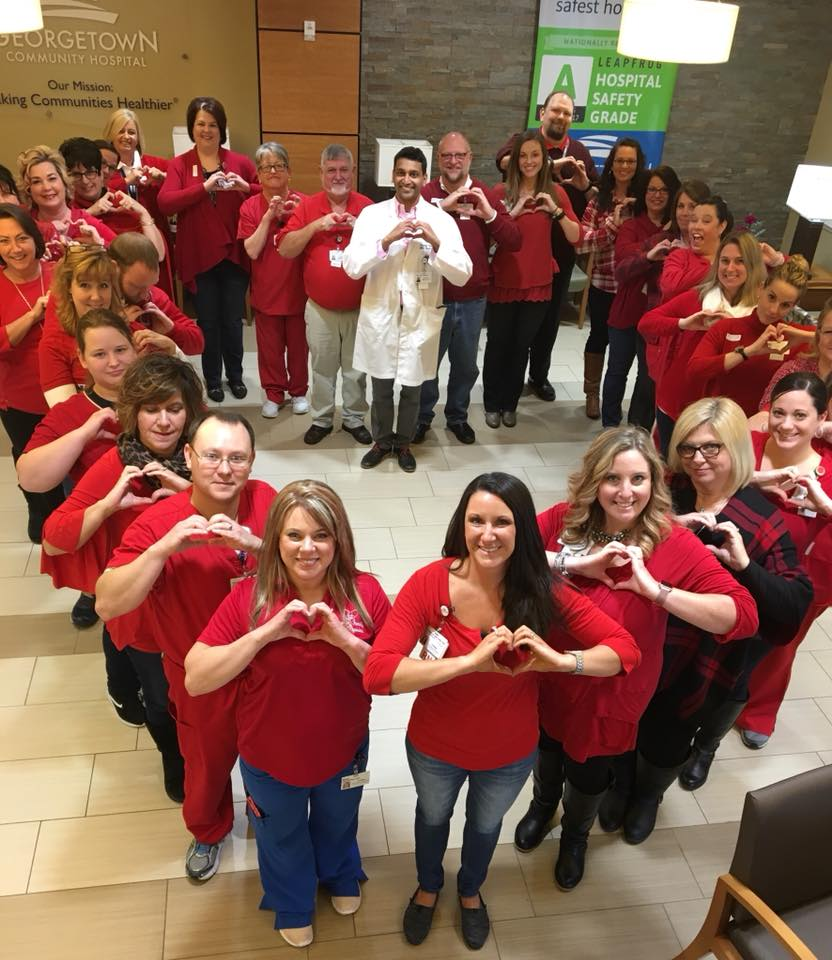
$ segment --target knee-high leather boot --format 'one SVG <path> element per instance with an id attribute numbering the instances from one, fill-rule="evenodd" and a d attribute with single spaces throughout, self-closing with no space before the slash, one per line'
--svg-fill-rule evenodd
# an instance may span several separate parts
<path id="1" fill-rule="evenodd" d="M 662 801 L 665 790 L 673 783 L 682 768 L 682 764 L 670 768 L 658 767 L 651 763 L 639 751 L 637 755 L 636 780 L 632 799 L 624 820 L 624 836 L 627 843 L 638 844 L 647 839 L 654 829 L 659 805 Z"/>
<path id="2" fill-rule="evenodd" d="M 526 815 L 518 822 L 515 832 L 515 846 L 524 853 L 536 848 L 550 829 L 563 791 L 562 753 L 539 749 L 533 773 L 534 790 L 533 797 Z"/>
<path id="3" fill-rule="evenodd" d="M 567 780 L 565 784 L 563 799 L 564 813 L 561 822 L 562 829 L 558 856 L 554 872 L 556 883 L 562 890 L 570 890 L 577 886 L 583 877 L 588 837 L 596 816 L 604 794 L 591 795 L 583 793 Z"/>
<path id="4" fill-rule="evenodd" d="M 728 733 L 745 706 L 745 702 L 730 700 L 717 707 L 705 720 L 695 736 L 691 752 L 679 776 L 680 785 L 686 790 L 693 791 L 702 786 L 707 780 L 712 762 L 723 738 Z"/>

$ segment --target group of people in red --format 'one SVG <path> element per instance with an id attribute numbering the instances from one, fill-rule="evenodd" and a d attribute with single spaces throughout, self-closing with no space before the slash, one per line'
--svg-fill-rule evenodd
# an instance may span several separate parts
<path id="1" fill-rule="evenodd" d="M 338 494 L 321 481 L 297 480 L 279 491 L 253 478 L 256 434 L 244 416 L 205 404 L 223 399 L 223 369 L 233 396 L 243 400 L 241 317 L 250 277 L 266 418 L 290 399 L 295 413 L 307 412 L 307 348 L 313 364 L 311 445 L 332 433 L 338 371 L 342 380 L 342 429 L 368 445 L 366 377 L 352 365 L 363 284 L 342 269 L 353 225 L 370 200 L 352 191 L 353 159 L 339 144 L 323 150 L 321 193 L 305 198 L 289 188 L 289 158 L 281 144 L 263 143 L 252 161 L 225 148 L 226 117 L 219 101 L 198 97 L 187 109 L 193 149 L 169 162 L 146 154 L 135 115 L 118 110 L 101 145 L 67 140 L 58 153 L 43 145 L 21 153 L 18 181 L 0 169 L 0 347 L 2 416 L 29 508 L 29 531 L 55 584 L 80 591 L 75 622 L 102 620 L 108 693 L 121 720 L 146 726 L 160 753 L 166 792 L 182 806 L 191 839 L 184 868 L 195 882 L 213 877 L 233 821 L 231 771 L 239 759 L 264 891 L 262 904 L 289 945 L 309 945 L 319 887 L 344 916 L 358 911 L 365 879 L 356 833 L 363 786 L 369 781 L 371 696 L 416 692 L 404 746 L 415 786 L 416 888 L 403 913 L 404 936 L 415 945 L 428 937 L 442 887 L 451 816 L 464 783 L 468 789 L 457 893 L 464 941 L 474 950 L 486 943 L 491 926 L 482 890 L 505 816 L 531 773 L 534 797 L 514 832 L 518 850 L 537 848 L 563 805 L 554 879 L 565 892 L 582 882 L 592 824 L 641 844 L 654 830 L 663 794 L 675 780 L 691 791 L 705 783 L 722 738 L 736 722 L 749 749 L 761 749 L 771 735 L 798 645 L 829 600 L 832 441 L 827 416 L 832 358 L 832 305 L 810 326 L 787 322 L 807 279 L 807 264 L 733 231 L 724 201 L 665 167 L 647 170 L 637 141 L 619 141 L 598 179 L 588 153 L 568 136 L 572 100 L 556 91 L 541 109 L 541 128 L 515 136 L 497 158 L 506 182 L 493 191 L 470 178 L 471 148 L 462 133 L 447 133 L 439 145 L 440 178 L 423 186 L 428 200 L 453 219 L 469 262 L 464 286 L 444 281 L 445 312 L 435 351 L 451 358 L 446 421 L 460 443 L 474 442 L 467 414 L 483 315 L 488 311 L 483 393 L 488 427 L 513 427 L 526 376 L 542 400 L 555 399 L 546 374 L 575 254 L 589 252 L 591 330 L 586 355 L 587 416 L 605 421 L 569 482 L 568 498 L 537 515 L 525 484 L 505 472 L 472 478 L 454 511 L 436 561 L 414 573 L 391 604 L 375 577 L 358 569 L 349 518 Z M 172 258 L 197 307 L 198 325 L 179 309 L 164 288 Z M 413 443 L 426 439 L 439 393 L 436 378 L 422 385 Z M 635 357 L 641 365 L 626 427 L 620 425 L 625 378 Z M 428 220 L 417 221 L 396 188 L 403 218 L 441 245 Z M 410 190 L 420 178 L 415 155 L 401 179 Z M 183 355 L 202 354 L 203 382 Z"/>

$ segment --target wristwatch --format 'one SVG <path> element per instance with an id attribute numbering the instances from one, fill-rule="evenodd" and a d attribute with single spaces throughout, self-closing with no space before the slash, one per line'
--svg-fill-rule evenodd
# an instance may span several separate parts
<path id="1" fill-rule="evenodd" d="M 740 346 L 734 348 L 733 352 L 739 355 L 742 359 L 744 361 L 748 359 L 746 352 L 744 347 Z"/>
<path id="2" fill-rule="evenodd" d="M 576 663 L 575 670 L 571 673 L 578 674 L 583 673 L 584 667 L 584 654 L 582 650 L 570 650 L 565 652 L 575 658 Z"/>

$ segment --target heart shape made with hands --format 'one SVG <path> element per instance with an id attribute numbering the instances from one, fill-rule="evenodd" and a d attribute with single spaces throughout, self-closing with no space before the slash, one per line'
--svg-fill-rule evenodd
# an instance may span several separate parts
<path id="1" fill-rule="evenodd" d="M 632 578 L 633 574 L 632 564 L 630 560 L 624 560 L 619 563 L 613 563 L 608 567 L 604 571 L 607 577 L 615 583 L 623 582 Z"/>
<path id="2" fill-rule="evenodd" d="M 782 339 L 768 340 L 766 344 L 767 348 L 771 351 L 778 353 L 784 352 L 788 349 L 789 341 L 784 338 Z"/>
<path id="3" fill-rule="evenodd" d="M 331 215 L 333 222 L 339 224 L 348 222 L 350 218 L 350 214 L 346 213 L 334 213 L 334 211 Z"/>
<path id="4" fill-rule="evenodd" d="M 307 607 L 302 610 L 297 610 L 292 613 L 289 623 L 292 630 L 303 635 L 306 640 L 318 639 L 318 637 L 312 635 L 319 633 L 323 625 L 323 616 L 318 612 L 313 612 Z"/>
<path id="5" fill-rule="evenodd" d="M 493 655 L 493 659 L 496 663 L 509 669 L 514 670 L 521 666 L 529 660 L 531 656 L 531 652 L 528 646 L 521 644 L 513 648 L 509 648 L 508 643 L 503 643 Z"/>
<path id="6" fill-rule="evenodd" d="M 527 209 L 533 210 L 540 204 L 540 199 L 528 198 L 524 204 L 524 208 Z"/>
<path id="7" fill-rule="evenodd" d="M 409 229 L 404 231 L 404 236 L 413 237 L 418 237 L 423 235 L 423 232 L 421 228 L 416 228 L 414 229 Z"/>

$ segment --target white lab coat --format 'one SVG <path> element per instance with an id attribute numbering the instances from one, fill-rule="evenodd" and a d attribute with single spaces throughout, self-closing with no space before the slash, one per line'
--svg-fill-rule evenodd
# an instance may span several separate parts
<path id="1" fill-rule="evenodd" d="M 381 256 L 380 242 L 397 223 L 396 202 L 394 198 L 363 208 L 355 222 L 350 243 L 344 251 L 343 268 L 353 280 L 367 276 L 361 302 L 353 356 L 353 367 L 381 379 L 395 379 L 403 386 L 418 386 L 436 376 L 440 335 L 443 317 L 443 279 L 462 287 L 472 275 L 472 265 L 454 218 L 420 197 L 415 210 L 416 219 L 429 224 L 441 243 L 436 253 L 426 241 L 416 238 L 398 240 L 391 245 L 386 256 Z"/>

